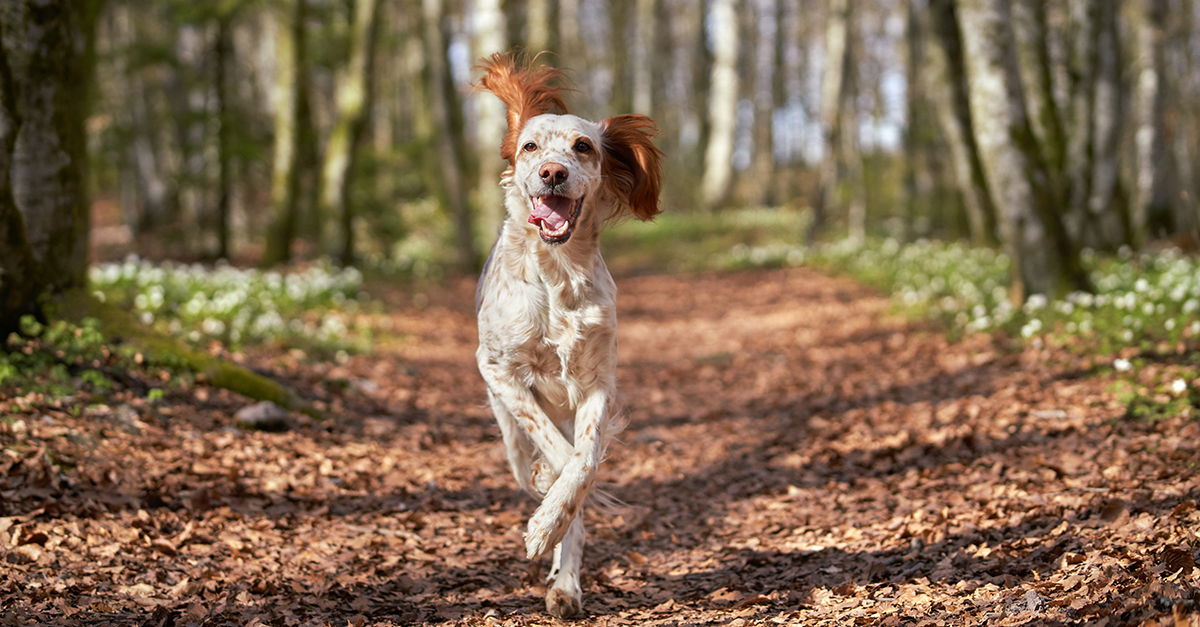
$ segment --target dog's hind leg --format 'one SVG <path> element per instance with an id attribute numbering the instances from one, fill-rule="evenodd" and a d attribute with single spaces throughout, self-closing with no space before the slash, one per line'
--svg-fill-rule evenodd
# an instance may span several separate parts
<path id="1" fill-rule="evenodd" d="M 586 533 L 582 521 L 582 514 L 578 514 L 572 521 L 569 528 L 562 541 L 553 551 L 554 562 L 548 581 L 550 585 L 546 597 L 547 612 L 558 618 L 567 618 L 580 612 L 582 595 L 580 577 Z"/>

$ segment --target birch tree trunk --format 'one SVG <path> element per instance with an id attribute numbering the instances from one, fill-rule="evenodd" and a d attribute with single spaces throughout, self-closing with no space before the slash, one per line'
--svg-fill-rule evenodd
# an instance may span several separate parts
<path id="1" fill-rule="evenodd" d="M 302 99 L 306 98 L 308 87 L 306 60 L 306 0 L 280 0 L 277 11 L 279 26 L 276 33 L 275 50 L 276 56 L 274 135 L 271 198 L 274 215 L 272 226 L 267 234 L 263 265 L 270 266 L 290 261 L 292 243 L 295 237 L 299 212 L 301 119 Z"/>
<path id="2" fill-rule="evenodd" d="M 654 59 L 654 38 L 656 27 L 656 0 L 637 0 L 636 7 L 635 34 L 632 68 L 632 112 L 651 116 L 653 103 L 653 70 L 656 66 Z"/>
<path id="3" fill-rule="evenodd" d="M 421 0 L 424 20 L 427 67 L 429 86 L 429 106 L 432 116 L 435 140 L 434 146 L 440 166 L 443 197 L 454 224 L 457 241 L 457 262 L 460 270 L 467 271 L 473 270 L 476 264 L 472 217 L 466 200 L 461 156 L 451 126 L 447 91 L 449 87 L 449 70 L 447 66 L 445 39 L 442 29 L 443 7 L 442 0 Z"/>
<path id="4" fill-rule="evenodd" d="M 736 126 L 736 114 L 738 87 L 737 64 L 738 46 L 738 23 L 735 7 L 735 0 L 714 0 L 711 8 L 712 34 L 714 55 L 709 94 L 709 114 L 710 130 L 705 155 L 703 176 L 701 181 L 702 203 L 705 210 L 712 211 L 721 205 L 727 198 L 732 180 L 732 163 Z"/>
<path id="5" fill-rule="evenodd" d="M 775 92 L 776 57 L 778 42 L 779 9 L 776 0 L 753 0 L 755 32 L 753 100 L 754 110 L 753 144 L 754 148 L 751 170 L 753 182 L 747 189 L 747 203 L 753 206 L 769 205 L 774 202 L 774 170 L 775 160 L 773 138 L 773 115 L 776 103 Z"/>
<path id="6" fill-rule="evenodd" d="M 813 209 L 813 215 L 806 238 L 807 242 L 813 243 L 824 229 L 831 209 L 836 203 L 837 185 L 839 178 L 839 150 L 844 144 L 843 134 L 847 130 L 841 125 L 844 121 L 841 110 L 847 90 L 847 75 L 852 55 L 849 43 L 849 32 L 853 8 L 851 0 L 829 0 L 825 39 L 825 67 L 822 77 L 819 103 L 824 152 L 819 171 L 819 182 Z"/>
<path id="7" fill-rule="evenodd" d="M 1079 262 L 1078 251 L 1066 236 L 1058 208 L 1061 204 L 1028 117 L 1020 76 L 1009 0 L 960 0 L 959 15 L 969 71 L 969 94 L 975 134 L 995 205 L 1002 211 L 1001 230 L 1005 244 L 1014 261 L 1014 299 L 1023 300 L 1032 294 L 1043 294 L 1051 298 L 1060 296 L 1070 289 L 1090 289 L 1089 281 Z"/>
<path id="8" fill-rule="evenodd" d="M 499 185 L 500 175 L 506 165 L 495 148 L 501 143 L 506 127 L 504 105 L 496 97 L 474 98 L 478 144 L 477 157 L 479 161 L 478 177 L 475 189 L 475 202 L 483 231 L 491 235 L 498 231 L 506 213 L 502 191 Z M 506 51 L 508 47 L 505 40 L 505 18 L 498 0 L 475 0 L 472 22 L 474 28 L 472 59 L 479 59 Z"/>
<path id="9" fill-rule="evenodd" d="M 1024 56 L 1028 70 L 1026 74 L 1032 85 L 1028 100 L 1031 111 L 1031 123 L 1042 139 L 1042 143 L 1046 148 L 1046 158 L 1050 167 L 1057 172 L 1065 172 L 1068 141 L 1063 114 L 1056 91 L 1055 72 L 1056 61 L 1051 52 L 1051 42 L 1052 34 L 1049 15 L 1049 0 L 1025 0 L 1014 7 L 1024 9 L 1027 18 L 1016 20 L 1017 24 L 1026 24 L 1024 41 L 1020 42 L 1028 52 Z"/>
<path id="10" fill-rule="evenodd" d="M 327 216 L 340 216 L 342 240 L 339 255 L 342 265 L 353 265 L 355 256 L 354 210 L 349 197 L 351 177 L 357 153 L 356 147 L 364 131 L 367 118 L 367 103 L 371 102 L 373 85 L 373 57 L 378 24 L 377 14 L 378 6 L 377 0 L 354 0 L 349 47 L 350 56 L 337 90 L 335 119 L 326 148 L 322 168 L 320 192 L 320 214 Z"/>
<path id="11" fill-rule="evenodd" d="M 1076 45 L 1075 74 L 1080 77 L 1073 98 L 1074 123 L 1069 151 L 1070 177 L 1070 207 L 1068 231 L 1074 239 L 1093 247 L 1113 249 L 1127 241 L 1128 223 L 1124 192 L 1119 179 L 1119 147 L 1122 122 L 1122 102 L 1119 53 L 1120 45 L 1117 20 L 1119 2 L 1115 0 L 1088 0 L 1079 12 Z"/>
<path id="12" fill-rule="evenodd" d="M 1197 110 L 1193 104 L 1196 92 L 1195 73 L 1195 49 L 1196 7 L 1193 0 L 1182 0 L 1175 9 L 1186 19 L 1168 20 L 1167 51 L 1170 69 L 1163 76 L 1162 89 L 1168 101 L 1168 115 L 1174 118 L 1174 127 L 1171 131 L 1172 165 L 1169 175 L 1176 185 L 1173 191 L 1172 232 L 1175 243 L 1192 249 L 1200 244 L 1200 191 L 1196 183 L 1197 174 L 1195 158 L 1196 126 Z"/>
<path id="13" fill-rule="evenodd" d="M 75 1 L 54 1 L 8 0 L 0 5 L 0 44 L 6 49 L 8 73 L 6 89 L 12 97 L 6 133 L 12 133 L 10 160 L 7 174 L 14 204 L 21 213 L 36 270 L 38 291 L 60 291 L 86 285 L 89 224 L 89 208 L 86 195 L 86 138 L 84 126 L 92 34 L 95 23 L 95 4 Z M 16 228 L 10 216 L 7 228 Z"/>
<path id="14" fill-rule="evenodd" d="M 551 0 L 527 0 L 526 4 L 527 12 L 527 35 L 525 39 L 528 50 L 535 54 L 542 51 L 551 49 Z M 547 59 L 548 63 L 557 59 Z"/>
<path id="15" fill-rule="evenodd" d="M 997 212 L 976 140 L 969 95 L 966 63 L 957 10 L 954 0 L 930 0 L 929 6 L 932 30 L 939 45 L 931 48 L 931 77 L 935 77 L 929 86 L 941 127 L 946 136 L 955 175 L 968 222 L 972 241 L 978 245 L 994 245 L 999 243 L 997 229 Z M 943 74 L 944 80 L 936 79 Z"/>

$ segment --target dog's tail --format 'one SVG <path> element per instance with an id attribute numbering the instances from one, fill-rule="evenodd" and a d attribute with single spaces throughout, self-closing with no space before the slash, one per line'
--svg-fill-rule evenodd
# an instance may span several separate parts
<path id="1" fill-rule="evenodd" d="M 609 491 L 615 487 L 615 484 L 601 483 L 592 488 L 588 494 L 587 502 L 588 506 L 598 512 L 608 516 L 616 516 L 629 508 L 628 504 L 617 497 Z"/>

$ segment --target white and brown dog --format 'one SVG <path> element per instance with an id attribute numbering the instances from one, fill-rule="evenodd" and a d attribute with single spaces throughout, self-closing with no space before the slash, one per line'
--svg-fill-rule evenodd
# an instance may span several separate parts
<path id="1" fill-rule="evenodd" d="M 543 500 L 529 521 L 525 540 L 528 557 L 535 558 L 553 550 L 552 583 L 546 595 L 547 612 L 559 618 L 573 615 L 581 609 L 580 569 L 585 535 L 581 512 L 610 439 L 622 427 L 617 409 L 615 368 L 617 359 L 616 288 L 599 250 L 600 231 L 605 222 L 631 215 L 646 221 L 657 214 L 663 155 L 651 142 L 657 131 L 654 121 L 642 115 L 621 115 L 594 122 L 567 114 L 560 88 L 550 84 L 562 78 L 560 70 L 518 63 L 514 56 L 496 54 L 480 66 L 484 73 L 476 89 L 491 91 L 506 104 L 508 128 L 499 152 L 510 164 L 499 181 L 505 191 L 507 216 L 479 280 L 476 299 L 480 345 L 476 356 L 506 448 L 511 469 L 521 488 Z"/>

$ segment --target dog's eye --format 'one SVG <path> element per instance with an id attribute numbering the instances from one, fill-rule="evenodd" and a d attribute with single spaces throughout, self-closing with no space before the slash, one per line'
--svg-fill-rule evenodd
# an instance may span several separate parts
<path id="1" fill-rule="evenodd" d="M 532 142 L 528 142 L 523 146 L 523 150 L 527 152 L 532 152 L 537 150 L 537 145 Z"/>
<path id="2" fill-rule="evenodd" d="M 574 151 L 581 153 L 586 153 L 591 150 L 591 146 L 586 142 L 582 140 L 576 142 L 574 146 Z"/>

